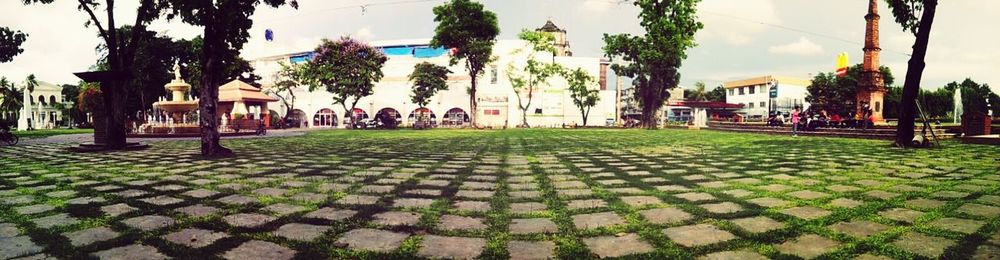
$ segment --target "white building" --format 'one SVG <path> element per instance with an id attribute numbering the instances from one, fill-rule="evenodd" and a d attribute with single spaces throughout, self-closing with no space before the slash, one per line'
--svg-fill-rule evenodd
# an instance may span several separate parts
<path id="1" fill-rule="evenodd" d="M 30 128 L 37 129 L 49 129 L 56 128 L 62 120 L 62 112 L 59 108 L 61 104 L 66 103 L 63 97 L 61 87 L 44 81 L 38 81 L 38 84 L 30 94 L 26 89 L 23 90 L 24 94 L 22 98 L 23 105 L 19 116 L 17 129 L 23 131 Z"/>
<path id="2" fill-rule="evenodd" d="M 766 75 L 765 76 L 725 82 L 724 87 L 726 91 L 726 103 L 745 105 L 743 109 L 736 111 L 751 119 L 766 118 L 769 112 L 789 113 L 797 106 L 806 109 L 810 106 L 805 100 L 807 93 L 807 87 L 811 84 L 810 80 L 787 77 Z M 772 90 L 777 92 L 772 94 Z"/>
<path id="3" fill-rule="evenodd" d="M 412 83 L 407 79 L 415 65 L 425 61 L 448 67 L 452 72 L 449 78 L 449 89 L 436 94 L 426 108 L 431 113 L 433 122 L 441 126 L 468 126 L 470 76 L 461 64 L 449 66 L 448 50 L 428 47 L 430 39 L 370 42 L 370 44 L 383 50 L 389 58 L 383 67 L 384 77 L 375 86 L 373 95 L 360 99 L 354 114 L 360 117 L 373 117 L 380 111 L 394 115 L 404 125 L 412 124 L 419 107 L 411 102 Z M 528 47 L 528 42 L 520 40 L 498 40 L 492 52 L 497 58 L 479 78 L 477 92 L 478 108 L 475 112 L 479 125 L 492 128 L 513 127 L 521 123 L 521 113 L 516 96 L 506 76 L 507 65 L 512 63 L 520 69 L 525 64 L 529 55 L 525 52 L 512 54 L 515 50 Z M 533 127 L 559 127 L 563 125 L 583 124 L 581 114 L 573 102 L 565 80 L 558 76 L 548 79 L 548 85 L 535 90 L 532 102 L 527 112 L 528 123 Z M 607 61 L 601 58 L 561 56 L 553 57 L 552 53 L 535 53 L 535 59 L 542 62 L 555 62 L 569 69 L 581 68 L 597 79 L 592 88 L 600 90 L 601 99 L 597 105 L 591 109 L 587 124 L 591 126 L 603 126 L 608 118 L 615 118 L 615 90 L 608 90 L 606 79 Z M 333 103 L 331 94 L 320 88 L 311 93 L 306 85 L 296 89 L 293 116 L 305 122 L 310 127 L 327 127 L 343 125 L 345 112 L 341 105 Z M 312 52 L 299 52 L 255 59 L 251 63 L 258 74 L 263 76 L 262 83 L 265 89 L 273 85 L 276 73 L 281 69 L 280 63 L 297 63 L 306 62 L 311 58 Z M 268 105 L 281 116 L 285 115 L 287 109 L 280 101 Z"/>

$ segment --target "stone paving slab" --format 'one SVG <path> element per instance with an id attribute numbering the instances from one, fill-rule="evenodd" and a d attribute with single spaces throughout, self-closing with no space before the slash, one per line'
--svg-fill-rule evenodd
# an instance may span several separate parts
<path id="1" fill-rule="evenodd" d="M 409 235 L 400 233 L 375 229 L 369 229 L 365 228 L 352 230 L 342 234 L 336 243 L 343 245 L 352 250 L 362 250 L 378 252 L 389 252 L 394 251 L 399 248 L 402 243 Z"/>
<path id="2" fill-rule="evenodd" d="M 812 234 L 806 234 L 781 244 L 774 246 L 779 252 L 800 257 L 807 259 L 815 258 L 823 254 L 830 252 L 840 245 L 840 243 L 827 238 Z"/>
<path id="3" fill-rule="evenodd" d="M 222 255 L 222 258 L 230 260 L 285 260 L 292 259 L 297 252 L 293 250 L 277 244 L 269 242 L 256 240 L 252 240 L 244 243 L 228 251 Z"/>
<path id="4" fill-rule="evenodd" d="M 700 246 L 718 243 L 730 240 L 737 238 L 730 233 L 719 229 L 709 224 L 698 224 L 696 225 L 668 228 L 662 231 L 664 234 L 676 243 L 687 247 Z"/>
<path id="5" fill-rule="evenodd" d="M 434 258 L 465 259 L 472 259 L 477 257 L 481 254 L 483 249 L 486 245 L 486 241 L 481 238 L 453 237 L 429 235 L 423 237 L 422 245 L 416 255 L 425 257 Z"/>
<path id="6" fill-rule="evenodd" d="M 631 233 L 620 236 L 606 236 L 586 238 L 582 239 L 583 243 L 587 245 L 591 252 L 602 258 L 613 257 L 619 257 L 647 253 L 653 251 L 654 249 L 651 245 L 646 242 L 642 241 L 638 234 Z"/>
<path id="7" fill-rule="evenodd" d="M 505 131 L 470 137 L 431 138 L 403 131 L 407 138 L 385 139 L 396 132 L 337 132 L 291 139 L 229 143 L 238 152 L 268 147 L 227 159 L 204 160 L 185 142 L 164 142 L 142 151 L 83 154 L 66 153 L 63 145 L 44 145 L 0 150 L 0 241 L 0 256 L 11 254 L 32 259 L 78 259 L 90 257 L 191 258 L 191 254 L 231 259 L 344 258 L 497 258 L 530 259 L 605 257 L 673 259 L 763 259 L 767 256 L 813 258 L 837 250 L 833 258 L 883 259 L 887 257 L 991 257 L 1000 252 L 1000 234 L 989 224 L 1000 215 L 1000 173 L 991 165 L 969 163 L 996 150 L 977 146 L 944 147 L 929 154 L 903 152 L 864 142 L 840 143 L 839 138 L 810 143 L 806 139 L 775 137 L 749 142 L 718 143 L 695 134 L 686 140 L 642 137 L 644 144 L 624 147 L 570 131 L 512 137 Z M 427 136 L 454 135 L 449 131 L 436 131 Z M 326 140 L 337 140 L 337 149 L 329 149 Z M 639 135 L 659 136 L 658 131 L 645 131 Z"/>

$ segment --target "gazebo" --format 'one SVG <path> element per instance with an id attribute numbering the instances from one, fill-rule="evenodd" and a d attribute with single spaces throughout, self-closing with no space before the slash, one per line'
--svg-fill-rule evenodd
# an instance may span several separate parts
<path id="1" fill-rule="evenodd" d="M 219 116 L 231 121 L 237 113 L 243 115 L 245 119 L 259 119 L 254 117 L 255 113 L 265 120 L 264 121 L 266 127 L 270 128 L 270 115 L 267 103 L 279 101 L 276 99 L 261 92 L 261 89 L 239 80 L 234 80 L 219 87 Z"/>

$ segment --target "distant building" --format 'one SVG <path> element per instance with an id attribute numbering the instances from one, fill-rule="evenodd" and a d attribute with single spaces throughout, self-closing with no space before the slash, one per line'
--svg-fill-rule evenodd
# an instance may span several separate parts
<path id="1" fill-rule="evenodd" d="M 373 95 L 362 98 L 357 104 L 357 108 L 347 116 L 361 119 L 374 118 L 377 113 L 385 113 L 396 118 L 403 125 L 411 125 L 419 113 L 429 113 L 432 123 L 441 126 L 469 126 L 470 114 L 475 112 L 479 126 L 498 128 L 520 125 L 522 118 L 516 95 L 506 75 L 507 64 L 513 63 L 522 66 L 527 62 L 528 53 L 514 51 L 528 47 L 528 42 L 521 40 L 497 40 L 492 53 L 498 58 L 488 66 L 478 80 L 477 93 L 477 111 L 470 111 L 468 88 L 472 82 L 463 64 L 449 65 L 449 53 L 446 48 L 429 48 L 429 39 L 411 40 L 377 41 L 369 44 L 385 52 L 388 58 L 382 69 L 384 76 L 375 86 Z M 581 113 L 574 104 L 566 81 L 560 77 L 553 77 L 536 90 L 526 116 L 531 127 L 558 127 L 583 123 Z M 615 91 L 608 89 L 606 79 L 608 61 L 600 57 L 576 57 L 537 53 L 535 59 L 541 62 L 555 62 L 569 69 L 580 68 L 600 81 L 591 87 L 600 91 L 600 102 L 591 109 L 587 124 L 591 126 L 602 126 L 615 117 Z M 341 105 L 333 103 L 331 94 L 321 89 L 311 92 L 306 85 L 293 90 L 296 97 L 291 116 L 304 127 L 340 127 L 345 121 L 345 112 Z M 422 62 L 428 62 L 448 67 L 452 71 L 448 80 L 449 89 L 436 94 L 424 108 L 411 102 L 412 84 L 408 78 L 415 65 Z M 281 67 L 278 63 L 293 64 L 306 62 L 313 58 L 313 52 L 300 52 L 256 59 L 250 62 L 257 72 L 264 77 L 261 82 L 265 91 L 274 84 L 274 77 Z M 287 108 L 280 102 L 273 102 L 267 106 L 283 117 Z M 559 36 L 557 42 L 561 37 L 564 47 L 569 48 L 564 36 Z M 570 54 L 568 48 L 561 54 Z"/>
<path id="2" fill-rule="evenodd" d="M 572 56 L 569 42 L 567 38 L 566 30 L 558 28 L 550 19 L 546 24 L 541 27 L 536 29 L 536 31 L 541 32 L 545 32 L 552 33 L 555 37 L 555 41 L 554 45 L 556 49 L 555 56 Z"/>
<path id="3" fill-rule="evenodd" d="M 49 129 L 56 128 L 63 121 L 60 105 L 66 102 L 61 94 L 62 88 L 54 84 L 38 80 L 38 84 L 31 93 L 24 89 L 25 94 L 22 98 L 23 103 L 17 129 L 22 131 L 30 128 L 37 129 Z"/>
<path id="4" fill-rule="evenodd" d="M 724 87 L 726 91 L 726 103 L 742 104 L 744 108 L 736 111 L 749 119 L 766 118 L 770 112 L 790 113 L 796 106 L 806 110 L 810 105 L 804 100 L 807 94 L 807 87 L 811 84 L 810 80 L 788 77 L 766 75 L 766 76 L 757 77 L 725 82 Z M 776 93 L 772 94 L 772 87 Z"/>

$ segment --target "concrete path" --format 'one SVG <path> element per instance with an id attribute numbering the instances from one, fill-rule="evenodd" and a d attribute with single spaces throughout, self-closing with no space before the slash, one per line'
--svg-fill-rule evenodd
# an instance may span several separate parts
<path id="1" fill-rule="evenodd" d="M 59 135 L 40 138 L 22 139 L 18 144 L 18 146 L 28 145 L 45 144 L 70 143 L 81 143 L 93 141 L 93 134 L 87 133 L 85 134 L 75 134 Z M 257 136 L 253 135 L 245 136 L 225 136 L 221 139 L 236 139 L 259 138 L 270 138 L 296 136 L 300 136 L 309 131 L 319 130 L 321 129 L 281 129 L 277 130 L 268 130 L 267 136 Z M 199 140 L 201 137 L 185 137 L 181 138 L 129 138 L 128 141 L 150 142 L 171 141 L 182 141 Z"/>

